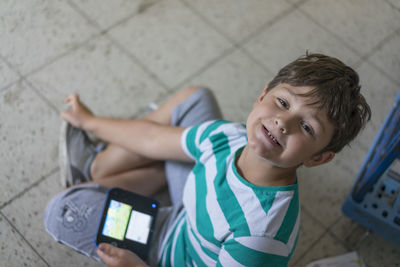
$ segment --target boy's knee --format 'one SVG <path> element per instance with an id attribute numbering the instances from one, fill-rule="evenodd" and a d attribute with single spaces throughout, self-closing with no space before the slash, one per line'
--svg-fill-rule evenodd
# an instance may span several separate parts
<path id="1" fill-rule="evenodd" d="M 206 87 L 202 86 L 191 86 L 186 88 L 185 88 L 180 91 L 179 92 L 180 96 L 181 94 L 181 98 L 182 102 L 193 94 L 199 90 Z"/>
<path id="2" fill-rule="evenodd" d="M 97 181 L 102 179 L 105 175 L 104 171 L 101 167 L 100 164 L 97 163 L 96 160 L 94 160 L 91 165 L 90 170 L 90 174 L 93 181 Z"/>

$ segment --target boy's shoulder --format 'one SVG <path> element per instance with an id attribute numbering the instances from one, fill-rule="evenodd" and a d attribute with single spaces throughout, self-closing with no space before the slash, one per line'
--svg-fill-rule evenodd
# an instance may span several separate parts
<path id="1" fill-rule="evenodd" d="M 224 144 L 228 144 L 232 147 L 236 142 L 233 140 L 245 138 L 247 142 L 247 135 L 245 125 L 240 123 L 223 120 L 216 120 L 205 123 L 204 126 L 200 126 L 197 135 L 199 141 L 199 145 L 204 144 L 208 144 L 214 146 Z"/>
<path id="2" fill-rule="evenodd" d="M 227 134 L 225 135 L 240 134 L 244 131 L 245 133 L 246 128 L 245 124 L 220 119 L 221 120 L 214 120 L 203 123 L 199 125 L 199 129 L 201 132 L 204 138 L 208 136 L 214 135 L 221 132 Z"/>

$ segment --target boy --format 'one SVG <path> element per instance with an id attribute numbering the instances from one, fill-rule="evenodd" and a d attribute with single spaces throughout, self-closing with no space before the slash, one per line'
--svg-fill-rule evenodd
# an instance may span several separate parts
<path id="1" fill-rule="evenodd" d="M 101 243 L 97 251 L 91 243 L 96 230 L 85 225 L 96 225 L 100 211 L 95 209 L 104 200 L 104 188 L 117 186 L 149 196 L 168 183 L 173 206 L 160 212 L 157 231 L 147 264 L 166 266 L 172 265 L 241 266 L 286 266 L 296 246 L 300 222 L 296 169 L 300 166 L 312 167 L 329 162 L 347 144 L 351 141 L 370 118 L 370 109 L 360 91 L 358 75 L 355 71 L 338 60 L 321 54 L 310 54 L 300 58 L 281 69 L 277 75 L 263 90 L 247 119 L 246 126 L 221 120 L 221 115 L 210 91 L 203 88 L 190 88 L 180 91 L 144 120 L 117 120 L 96 117 L 81 103 L 76 95 L 67 96 L 66 102 L 72 109 L 61 114 L 64 119 L 77 128 L 67 127 L 66 151 L 69 167 L 73 175 L 68 174 L 69 185 L 93 179 L 86 184 L 72 188 L 54 198 L 47 208 L 45 219 L 47 229 L 56 239 L 92 256 L 98 255 L 108 266 L 146 266 L 134 253 Z M 92 132 L 101 139 L 109 142 L 108 148 L 99 153 L 90 143 L 84 132 L 76 128 Z M 81 225 L 63 223 L 74 217 Z M 161 162 L 165 162 L 165 172 Z"/>

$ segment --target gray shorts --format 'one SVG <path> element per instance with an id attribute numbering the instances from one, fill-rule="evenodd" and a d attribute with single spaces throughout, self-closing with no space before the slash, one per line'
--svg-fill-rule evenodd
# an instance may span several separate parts
<path id="1" fill-rule="evenodd" d="M 96 247 L 94 241 L 97 231 L 105 199 L 106 188 L 98 185 L 92 184 L 90 185 L 84 185 L 69 189 L 56 195 L 49 203 L 44 214 L 44 222 L 47 232 L 57 241 L 71 247 L 79 252 L 96 259 L 100 261 L 96 253 Z M 178 162 L 166 161 L 165 167 L 167 182 L 172 205 L 171 207 L 161 208 L 156 221 L 156 230 L 153 236 L 152 241 L 151 249 L 148 260 L 149 265 L 156 265 L 158 249 L 165 233 L 176 215 L 181 208 L 183 190 L 187 177 L 194 164 Z M 209 89 L 204 88 L 197 91 L 173 110 L 171 125 L 185 127 L 195 125 L 210 120 L 222 118 L 221 112 L 213 95 Z"/>

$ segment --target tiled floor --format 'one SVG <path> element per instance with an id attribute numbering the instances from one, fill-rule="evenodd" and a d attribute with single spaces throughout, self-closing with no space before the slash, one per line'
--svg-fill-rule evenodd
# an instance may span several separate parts
<path id="1" fill-rule="evenodd" d="M 0 266 L 96 266 L 100 264 L 57 243 L 45 232 L 42 220 L 44 206 L 55 193 L 62 191 L 59 180 L 57 139 L 60 124 L 59 111 L 63 109 L 63 99 L 69 92 L 77 92 L 96 114 L 117 117 L 141 116 L 150 101 L 159 102 L 184 86 L 195 84 L 207 85 L 215 91 L 227 119 L 244 121 L 254 101 L 264 86 L 282 66 L 307 51 L 325 53 L 339 58 L 356 69 L 360 75 L 364 93 L 373 110 L 372 121 L 350 149 L 345 149 L 331 164 L 311 169 L 301 169 L 299 173 L 302 209 L 302 227 L 300 239 L 291 266 L 304 266 L 312 260 L 356 250 L 368 267 L 400 266 L 400 249 L 374 233 L 366 234 L 366 230 L 342 215 L 341 208 L 366 153 L 374 138 L 400 87 L 400 2 L 396 0 L 310 0 L 264 1 L 256 0 L 126 0 L 98 1 L 2 0 L 0 4 L 0 154 L 0 249 Z"/>

